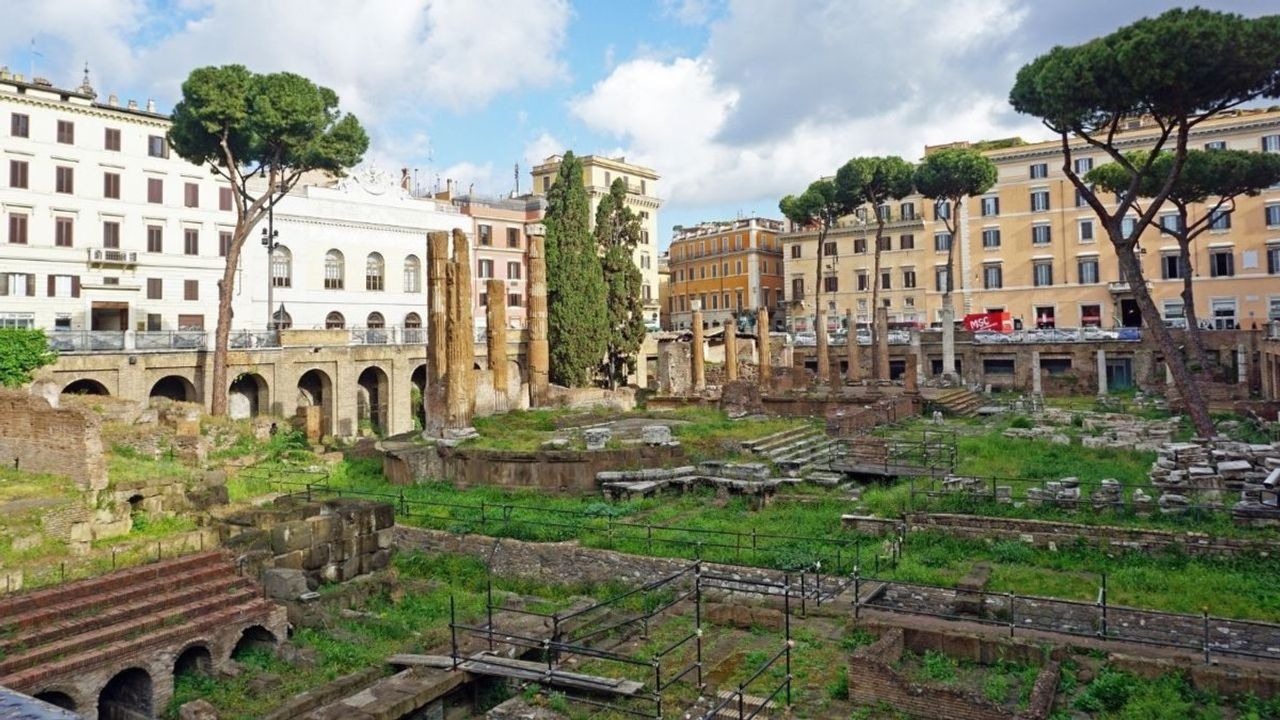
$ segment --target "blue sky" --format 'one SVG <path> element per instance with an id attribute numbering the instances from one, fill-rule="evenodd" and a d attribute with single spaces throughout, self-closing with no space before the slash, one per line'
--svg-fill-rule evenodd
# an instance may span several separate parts
<path id="1" fill-rule="evenodd" d="M 528 166 L 554 152 L 622 154 L 659 172 L 665 206 L 659 217 L 665 246 L 670 226 L 751 214 L 777 216 L 777 200 L 856 155 L 893 153 L 917 160 L 925 144 L 1016 135 L 1044 137 L 1039 124 L 1010 110 L 1005 97 L 1018 67 L 1055 44 L 1074 44 L 1174 5 L 1154 0 L 1053 2 L 1022 0 L 654 0 L 648 2 L 533 0 L 13 0 L 0 27 L 0 63 L 25 74 L 32 68 L 58 85 L 77 85 L 86 60 L 99 96 L 155 100 L 162 111 L 171 108 L 186 74 L 196 66 L 237 62 L 259 71 L 291 70 L 335 89 L 371 132 L 372 146 L 366 160 L 387 169 L 415 168 L 423 188 L 446 176 L 486 194 L 510 192 L 514 163 L 522 165 L 521 189 L 529 189 Z M 1277 11 L 1273 1 L 1208 0 L 1199 4 L 1254 15 Z"/>

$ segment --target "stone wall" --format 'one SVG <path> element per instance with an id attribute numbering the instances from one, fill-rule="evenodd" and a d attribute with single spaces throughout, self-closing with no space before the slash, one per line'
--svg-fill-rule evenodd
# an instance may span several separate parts
<path id="1" fill-rule="evenodd" d="M 107 486 L 107 474 L 100 432 L 100 421 L 92 412 L 74 407 L 55 409 L 45 400 L 20 391 L 0 389 L 0 462 L 3 466 L 31 472 L 56 474 L 71 478 L 81 490 L 101 490 Z"/>
<path id="2" fill-rule="evenodd" d="M 1027 710 L 1016 713 L 990 702 L 980 695 L 949 686 L 912 682 L 894 668 L 906 650 L 903 629 L 892 628 L 885 631 L 879 640 L 854 652 L 849 665 L 849 698 L 858 705 L 875 706 L 884 703 L 910 718 L 961 720 L 1039 719 L 1046 718 L 1052 707 L 1059 675 L 1059 665 L 1055 662 L 1048 663 L 1038 675 Z"/>
<path id="3" fill-rule="evenodd" d="M 545 450 L 522 452 L 447 447 L 442 445 L 417 445 L 405 448 L 388 449 L 384 457 L 384 475 L 394 484 L 406 484 L 442 480 L 461 486 L 497 486 L 511 488 L 532 488 L 552 492 L 593 493 L 597 491 L 596 474 L 604 470 L 663 467 L 684 464 L 684 450 L 678 446 L 638 446 L 599 451 Z"/>

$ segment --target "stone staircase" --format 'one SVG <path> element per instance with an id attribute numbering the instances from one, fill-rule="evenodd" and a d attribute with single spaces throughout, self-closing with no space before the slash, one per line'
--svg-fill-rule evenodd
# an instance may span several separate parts
<path id="1" fill-rule="evenodd" d="M 805 476 L 809 473 L 825 469 L 834 454 L 840 450 L 840 444 L 819 429 L 811 427 L 803 427 L 775 433 L 756 440 L 744 443 L 744 447 L 751 453 L 763 456 L 776 465 L 781 472 L 793 475 Z"/>
<path id="2" fill-rule="evenodd" d="M 161 647 L 184 638 L 212 631 L 247 617 L 266 616 L 274 609 L 247 578 L 239 576 L 231 558 L 221 551 L 189 555 L 119 571 L 103 576 L 11 596 L 0 599 L 0 685 L 22 688 L 42 678 L 79 672 L 99 665 L 115 657 Z"/>
<path id="3" fill-rule="evenodd" d="M 927 389 L 922 392 L 922 398 L 940 406 L 947 414 L 962 417 L 975 417 L 986 403 L 982 396 L 966 388 L 945 388 L 943 389 Z"/>
<path id="4" fill-rule="evenodd" d="M 743 693 L 739 702 L 738 693 L 730 690 L 720 690 L 716 697 L 717 702 L 722 702 L 726 704 L 714 713 L 704 716 L 702 720 L 745 720 L 752 717 L 767 718 L 776 716 L 773 711 L 776 709 L 774 703 L 764 698 Z"/>

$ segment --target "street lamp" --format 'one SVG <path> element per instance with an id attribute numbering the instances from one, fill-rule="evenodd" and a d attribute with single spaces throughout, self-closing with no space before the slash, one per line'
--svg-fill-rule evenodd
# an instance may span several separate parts
<path id="1" fill-rule="evenodd" d="M 278 329 L 273 307 L 274 271 L 274 251 L 277 246 L 278 231 L 274 229 L 273 217 L 274 213 L 274 198 L 268 209 L 268 226 L 262 229 L 262 245 L 267 249 L 268 257 L 268 287 L 267 298 L 268 320 L 267 329 L 272 330 Z"/>

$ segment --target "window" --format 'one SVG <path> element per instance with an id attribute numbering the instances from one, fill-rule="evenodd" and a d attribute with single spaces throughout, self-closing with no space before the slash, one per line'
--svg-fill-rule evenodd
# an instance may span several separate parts
<path id="1" fill-rule="evenodd" d="M 902 273 L 903 279 L 903 288 L 908 289 L 914 289 L 916 286 L 916 274 L 914 269 L 903 269 Z"/>
<path id="2" fill-rule="evenodd" d="M 199 233 L 198 229 L 192 228 L 186 228 L 183 233 L 184 245 L 184 255 L 199 255 Z"/>
<path id="3" fill-rule="evenodd" d="M 1225 141 L 1211 141 L 1205 143 L 1204 148 L 1206 150 L 1221 150 L 1226 149 L 1227 146 Z"/>
<path id="4" fill-rule="evenodd" d="M 59 120 L 57 123 L 57 142 L 61 144 L 74 144 L 74 123 L 70 121 Z"/>
<path id="5" fill-rule="evenodd" d="M 375 311 L 368 314 L 366 320 L 366 327 L 373 329 L 381 329 L 385 328 L 385 317 L 380 313 Z"/>
<path id="6" fill-rule="evenodd" d="M 343 329 L 345 326 L 345 318 L 340 312 L 332 311 L 326 315 L 325 322 L 325 329 Z"/>
<path id="7" fill-rule="evenodd" d="M 1229 249 L 1220 249 L 1210 251 L 1210 270 L 1211 277 L 1227 277 L 1234 276 L 1234 258 L 1233 251 Z"/>
<path id="8" fill-rule="evenodd" d="M 1002 288 L 1002 266 L 999 264 L 986 264 L 983 268 L 983 273 L 984 289 L 998 289 Z"/>
<path id="9" fill-rule="evenodd" d="M 541 179 L 542 189 L 544 193 L 549 189 L 550 183 L 550 176 L 543 176 Z"/>
<path id="10" fill-rule="evenodd" d="M 1083 219 L 1078 221 L 1078 234 L 1080 243 L 1091 243 L 1095 241 L 1094 228 L 1094 221 L 1091 219 Z"/>
<path id="11" fill-rule="evenodd" d="M 801 258 L 801 247 L 798 243 L 790 245 L 790 256 L 792 259 Z"/>
<path id="12" fill-rule="evenodd" d="M 69 217 L 55 217 L 55 246 L 60 247 L 73 247 L 73 220 Z M 105 230 L 106 224 L 103 225 Z M 117 230 L 119 225 L 116 225 Z"/>
<path id="13" fill-rule="evenodd" d="M 28 215 L 12 213 L 9 215 L 8 232 L 8 242 L 11 244 L 28 244 Z"/>
<path id="14" fill-rule="evenodd" d="M 199 287 L 198 280 L 188 279 L 184 281 L 184 301 L 199 301 Z"/>
<path id="15" fill-rule="evenodd" d="M 880 283 L 881 289 L 887 290 L 892 289 L 891 284 L 891 272 L 886 270 L 887 271 L 882 271 L 880 278 Z"/>
<path id="16" fill-rule="evenodd" d="M 79 276 L 67 275 L 47 275 L 47 297 L 67 297 L 76 298 L 80 297 L 80 287 Z M 60 329 L 69 329 L 69 316 L 67 316 L 67 324 L 63 327 L 54 326 Z"/>
<path id="17" fill-rule="evenodd" d="M 1085 304 L 1080 306 L 1080 323 L 1082 327 L 1101 327 L 1101 306 L 1097 304 Z"/>
<path id="18" fill-rule="evenodd" d="M 1030 165 L 1029 170 L 1029 177 L 1032 179 L 1042 179 L 1047 177 L 1048 173 L 1046 163 L 1039 163 Z"/>
<path id="19" fill-rule="evenodd" d="M 791 282 L 791 297 L 793 301 L 797 301 L 801 300 L 805 297 L 804 284 L 803 278 L 793 278 Z"/>
<path id="20" fill-rule="evenodd" d="M 1092 158 L 1084 157 L 1086 158 L 1076 158 L 1073 162 L 1074 171 L 1077 176 L 1082 176 L 1092 170 L 1094 162 Z"/>
<path id="21" fill-rule="evenodd" d="M 477 226 L 479 239 L 479 244 L 483 246 L 490 246 L 492 243 L 492 226 L 482 224 Z"/>
<path id="22" fill-rule="evenodd" d="M 1075 208 L 1084 207 L 1088 205 L 1084 192 L 1077 187 L 1075 190 Z"/>
<path id="23" fill-rule="evenodd" d="M 56 183 L 55 192 L 65 194 L 72 194 L 74 191 L 74 168 L 66 166 L 57 166 L 55 177 Z"/>
<path id="24" fill-rule="evenodd" d="M 163 180 L 159 178 L 148 178 L 147 183 L 147 199 L 148 203 L 159 204 L 163 204 Z"/>
<path id="25" fill-rule="evenodd" d="M 982 241 L 983 247 L 989 249 L 1001 247 L 1001 232 L 999 228 L 985 228 L 982 232 Z"/>
<path id="26" fill-rule="evenodd" d="M 510 307 L 521 307 L 523 303 L 523 298 L 521 294 L 517 293 L 508 293 L 507 298 L 507 305 Z"/>
<path id="27" fill-rule="evenodd" d="M 228 231 L 219 231 L 219 257 L 226 257 L 229 252 L 232 239 L 232 232 Z"/>
<path id="28" fill-rule="evenodd" d="M 163 227 L 156 225 L 148 225 L 146 230 L 147 246 L 147 252 L 154 253 L 163 253 Z"/>
<path id="29" fill-rule="evenodd" d="M 838 292 L 838 276 L 828 276 L 823 278 L 823 288 L 825 292 Z M 860 275 L 860 284 L 864 285 L 864 287 L 860 287 L 860 289 L 865 289 L 865 275 Z"/>
<path id="30" fill-rule="evenodd" d="M 108 151 L 120 151 L 121 147 L 121 134 L 119 129 L 113 128 L 106 128 L 104 136 L 104 149 Z"/>
<path id="31" fill-rule="evenodd" d="M 986 217 L 999 215 L 999 198 L 994 196 L 981 198 L 980 208 L 982 216 Z"/>
<path id="32" fill-rule="evenodd" d="M 148 155 L 152 157 L 163 158 L 168 158 L 169 154 L 167 142 L 164 136 L 159 136 L 153 135 L 148 137 Z"/>
<path id="33" fill-rule="evenodd" d="M 823 247 L 823 251 L 824 255 L 829 257 L 837 255 L 837 244 L 834 242 L 826 242 Z"/>
<path id="34" fill-rule="evenodd" d="M 1051 226 L 1047 224 L 1032 225 L 1032 241 L 1033 245 L 1048 245 L 1051 241 Z"/>
<path id="35" fill-rule="evenodd" d="M 914 234 L 905 234 L 900 236 L 899 241 L 899 249 L 906 250 L 914 249 Z"/>
<path id="36" fill-rule="evenodd" d="M 1043 212 L 1050 210 L 1050 198 L 1048 190 L 1035 190 L 1030 193 L 1030 202 L 1032 212 Z"/>
<path id="37" fill-rule="evenodd" d="M 859 272 L 855 274 L 856 280 L 856 289 L 859 291 L 865 291 L 869 289 L 867 273 L 863 272 Z"/>
<path id="38" fill-rule="evenodd" d="M 11 116 L 11 135 L 15 137 L 29 138 L 29 116 L 25 114 L 13 113 Z"/>
<path id="39" fill-rule="evenodd" d="M 1038 287 L 1053 286 L 1052 261 L 1035 261 L 1033 264 L 1033 285 Z"/>
<path id="40" fill-rule="evenodd" d="M 1233 298 L 1211 299 L 1211 311 L 1214 329 L 1233 329 L 1237 327 L 1237 313 L 1236 300 Z"/>
<path id="41" fill-rule="evenodd" d="M 901 220 L 914 220 L 916 217 L 916 210 L 913 202 L 904 202 L 900 204 L 900 216 Z"/>
<path id="42" fill-rule="evenodd" d="M 277 245 L 272 249 L 270 267 L 272 287 L 287 288 L 291 287 L 292 265 L 292 255 L 289 249 L 281 245 Z"/>
<path id="43" fill-rule="evenodd" d="M 507 248 L 520 248 L 520 229 L 512 227 L 506 229 L 507 241 Z"/>
<path id="44" fill-rule="evenodd" d="M 184 184 L 184 207 L 191 208 L 199 208 L 199 189 L 198 184 L 189 182 Z"/>
<path id="45" fill-rule="evenodd" d="M 1211 214 L 1209 224 L 1211 231 L 1225 231 L 1231 229 L 1231 212 L 1224 209 L 1219 209 Z"/>
<path id="46" fill-rule="evenodd" d="M 103 224 L 103 247 L 110 249 L 119 249 L 120 245 L 121 227 L 119 222 L 113 221 L 105 221 Z"/>
<path id="47" fill-rule="evenodd" d="M 859 254 L 866 252 L 867 243 L 865 238 L 854 238 L 854 253 Z M 833 249 L 835 245 L 833 242 L 829 244 Z M 828 254 L 835 255 L 834 249 Z"/>
<path id="48" fill-rule="evenodd" d="M 949 275 L 946 266 L 939 266 L 935 268 L 935 289 L 939 292 L 950 292 Z"/>
<path id="49" fill-rule="evenodd" d="M 1180 216 L 1173 213 L 1161 215 L 1159 219 L 1159 226 L 1162 233 L 1174 235 L 1180 231 L 1182 225 Z"/>
<path id="50" fill-rule="evenodd" d="M 1184 277 L 1184 269 L 1183 264 L 1179 255 L 1172 253 L 1162 254 L 1161 261 L 1162 279 L 1180 279 Z"/>
<path id="51" fill-rule="evenodd" d="M 1268 320 L 1271 322 L 1280 322 L 1280 297 L 1273 297 L 1269 299 L 1268 308 Z"/>
<path id="52" fill-rule="evenodd" d="M 233 203 L 232 190 L 227 187 L 221 187 L 219 190 L 219 211 L 231 211 L 233 208 Z"/>
<path id="53" fill-rule="evenodd" d="M 104 172 L 103 195 L 105 199 L 120 199 L 121 177 L 118 173 Z"/>
<path id="54" fill-rule="evenodd" d="M 375 252 L 368 255 L 366 261 L 366 290 L 373 291 L 380 291 L 384 290 L 384 261 L 380 254 Z"/>
<path id="55" fill-rule="evenodd" d="M 1121 220 L 1121 234 L 1126 238 L 1131 237 L 1135 230 L 1137 222 L 1136 218 L 1130 217 L 1126 217 Z"/>
<path id="56" fill-rule="evenodd" d="M 146 287 L 147 299 L 157 300 L 163 298 L 163 281 L 159 278 L 148 278 Z"/>
<path id="57" fill-rule="evenodd" d="M 876 239 L 877 250 L 884 251 L 892 250 L 892 238 L 888 236 L 878 236 Z"/>
<path id="58" fill-rule="evenodd" d="M 1097 258 L 1079 258 L 1077 262 L 1078 284 L 1097 284 L 1099 281 L 1099 263 Z"/>
<path id="59" fill-rule="evenodd" d="M 344 288 L 344 259 L 342 253 L 335 249 L 331 249 L 325 254 L 324 271 L 324 289 L 340 290 Z"/>
<path id="60" fill-rule="evenodd" d="M 936 252 L 945 252 L 949 250 L 951 245 L 952 239 L 951 233 L 943 232 L 935 233 L 934 237 L 935 243 L 934 242 Z"/>
<path id="61" fill-rule="evenodd" d="M 421 292 L 421 263 L 419 259 L 416 255 L 408 255 L 404 262 L 404 276 L 403 281 L 405 293 L 417 293 Z"/>
<path id="62" fill-rule="evenodd" d="M 1269 227 L 1273 227 L 1280 226 L 1280 204 L 1274 204 L 1270 205 L 1267 205 L 1264 210 L 1265 224 Z"/>
<path id="63" fill-rule="evenodd" d="M 1268 274 L 1280 274 L 1280 244 L 1273 244 L 1266 247 L 1267 267 Z"/>
<path id="64" fill-rule="evenodd" d="M 35 297 L 35 275 L 27 273 L 0 273 L 0 295 Z M 6 322 L 0 322 L 0 327 L 33 327 L 33 323 L 15 325 L 7 321 L 12 315 L 6 315 Z"/>
<path id="65" fill-rule="evenodd" d="M 509 261 L 507 264 L 507 270 L 506 277 L 510 280 L 517 280 L 521 279 L 522 271 L 521 263 L 517 261 Z"/>
<path id="66" fill-rule="evenodd" d="M 1262 151 L 1272 153 L 1280 153 L 1280 134 L 1261 137 L 1261 143 Z"/>
<path id="67" fill-rule="evenodd" d="M 29 167 L 27 161 L 9 160 L 9 186 L 12 188 L 18 188 L 27 189 L 29 186 Z"/>
<path id="68" fill-rule="evenodd" d="M 477 266 L 477 273 L 479 278 L 483 279 L 492 278 L 493 276 L 493 261 L 490 259 L 479 259 Z"/>
<path id="69" fill-rule="evenodd" d="M 877 219 L 887 221 L 891 219 L 891 207 L 886 203 L 875 206 L 875 210 Z"/>
<path id="70" fill-rule="evenodd" d="M 934 215 L 935 219 L 946 219 L 950 218 L 950 203 L 946 200 L 937 200 L 934 205 Z"/>

